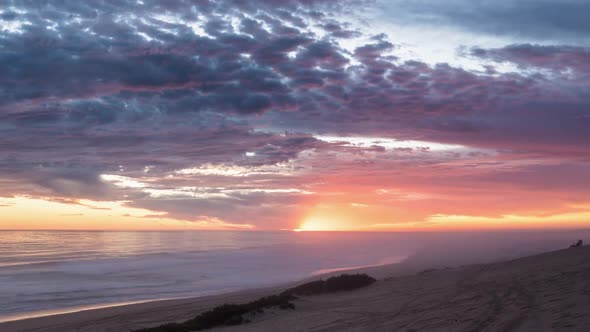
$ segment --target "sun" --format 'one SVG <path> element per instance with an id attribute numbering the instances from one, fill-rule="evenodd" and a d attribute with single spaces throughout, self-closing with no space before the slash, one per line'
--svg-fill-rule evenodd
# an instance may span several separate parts
<path id="1" fill-rule="evenodd" d="M 330 220 L 317 218 L 308 218 L 301 223 L 299 228 L 293 229 L 294 232 L 298 232 L 319 231 L 327 231 L 334 230 L 335 228 L 334 222 Z"/>

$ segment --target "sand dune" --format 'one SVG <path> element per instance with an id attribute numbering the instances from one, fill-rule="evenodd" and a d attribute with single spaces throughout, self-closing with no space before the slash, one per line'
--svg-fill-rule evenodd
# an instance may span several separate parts
<path id="1" fill-rule="evenodd" d="M 568 249 L 502 262 L 422 271 L 418 273 L 419 265 L 404 264 L 368 269 L 382 279 L 370 287 L 350 292 L 301 298 L 295 302 L 296 310 L 270 310 L 256 317 L 248 324 L 217 329 L 221 331 L 455 331 L 590 331 L 590 245 L 585 247 Z M 0 324 L 0 331 L 128 331 L 133 328 L 152 326 L 167 322 L 182 320 L 193 317 L 198 312 L 225 302 L 243 302 L 278 291 L 270 288 L 195 299 L 163 301 L 87 311 Z"/>
<path id="2" fill-rule="evenodd" d="M 570 249 L 499 263 L 422 272 L 416 275 L 388 278 L 366 289 L 336 295 L 305 298 L 296 302 L 297 310 L 287 313 L 279 312 L 273 315 L 264 315 L 252 324 L 231 328 L 218 329 L 225 331 L 428 331 L 590 331 L 590 245 L 582 248 Z"/>

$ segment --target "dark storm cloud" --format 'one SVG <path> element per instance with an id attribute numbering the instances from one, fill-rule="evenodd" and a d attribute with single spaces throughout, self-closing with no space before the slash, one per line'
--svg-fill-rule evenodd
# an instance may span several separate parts
<path id="1" fill-rule="evenodd" d="M 313 35 L 285 25 L 295 20 L 300 27 L 303 13 L 293 9 L 309 2 L 288 2 L 278 9 L 268 8 L 265 14 L 240 2 L 237 9 L 252 10 L 251 17 L 261 18 L 256 20 L 243 17 L 231 2 L 189 4 L 153 1 L 141 6 L 122 3 L 116 12 L 109 5 L 101 4 L 92 8 L 70 3 L 51 3 L 16 7 L 25 12 L 20 19 L 29 22 L 21 27 L 21 33 L 5 34 L 0 45 L 0 69 L 3 73 L 0 82 L 4 88 L 0 93 L 0 108 L 27 111 L 48 104 L 71 103 L 71 100 L 98 98 L 132 92 L 145 95 L 164 94 L 178 90 L 188 92 L 180 105 L 165 105 L 165 112 L 214 110 L 248 114 L 288 108 L 294 101 L 298 83 L 318 82 L 323 73 L 315 70 L 315 79 L 309 78 L 309 70 L 305 78 L 293 77 L 292 82 L 285 81 L 293 72 L 295 66 L 307 66 L 340 67 L 347 62 L 337 45 L 324 42 L 313 42 Z M 188 26 L 156 16 L 160 10 L 167 15 L 179 15 L 188 19 L 201 20 L 197 15 L 208 14 L 202 28 L 212 37 L 195 35 Z M 229 12 L 241 17 L 241 34 L 220 16 Z M 193 14 L 167 12 L 183 6 L 192 9 Z M 296 61 L 289 61 L 288 53 L 304 49 Z M 262 28 L 263 23 L 270 24 L 272 32 Z M 47 114 L 46 121 L 53 115 Z M 289 8 L 293 13 L 284 11 Z"/>
<path id="2" fill-rule="evenodd" d="M 477 32 L 495 35 L 511 36 L 523 40 L 554 41 L 584 43 L 589 40 L 590 32 L 590 21 L 587 14 L 590 10 L 590 3 L 585 0 L 509 0 L 489 1 L 481 0 L 417 1 L 396 0 L 383 2 L 381 6 L 385 6 L 388 19 L 394 22 L 428 24 L 438 26 L 454 26 L 470 32 Z"/>
<path id="3" fill-rule="evenodd" d="M 393 135 L 399 138 L 421 139 L 506 149 L 524 149 L 529 148 L 554 153 L 559 151 L 577 154 L 588 152 L 586 146 L 577 143 L 589 141 L 590 120 L 585 110 L 589 102 L 588 90 L 578 76 L 567 73 L 553 73 L 548 76 L 537 74 L 530 76 L 514 73 L 499 74 L 493 76 L 481 75 L 444 64 L 431 67 L 419 62 L 413 61 L 397 64 L 384 59 L 375 44 L 357 48 L 357 57 L 364 63 L 356 72 L 356 79 L 347 78 L 344 84 L 336 86 L 329 85 L 320 90 L 325 94 L 313 100 L 321 106 L 307 102 L 306 107 L 315 111 L 266 115 L 271 118 L 280 119 L 289 127 L 345 135 L 384 136 Z M 555 64 L 551 66 L 565 66 L 565 64 Z"/>
<path id="4" fill-rule="evenodd" d="M 344 24 L 336 21 L 327 21 L 326 23 L 318 25 L 326 31 L 329 32 L 332 37 L 337 38 L 348 38 L 359 37 L 362 35 L 359 31 L 353 30 L 348 27 L 348 24 Z"/>
<path id="5" fill-rule="evenodd" d="M 148 15 L 154 13 L 142 6 L 138 11 L 147 17 L 141 21 L 114 15 L 107 8 L 89 9 L 81 5 L 64 8 L 86 19 L 75 21 L 57 11 L 58 6 L 46 6 L 25 14 L 34 24 L 23 26 L 23 34 L 8 34 L 2 44 L 2 59 L 3 107 L 6 111 L 5 119 L 22 126 L 28 123 L 34 126 L 59 123 L 65 126 L 90 126 L 144 119 L 158 120 L 169 115 L 188 113 L 210 112 L 246 115 L 272 111 L 299 110 L 310 122 L 316 114 L 322 114 L 332 122 L 325 110 L 364 110 L 338 115 L 347 123 L 387 121 L 398 125 L 426 123 L 429 127 L 457 131 L 487 127 L 483 120 L 455 118 L 457 114 L 466 115 L 494 107 L 513 94 L 515 103 L 544 93 L 538 82 L 523 77 L 487 78 L 444 65 L 432 68 L 418 62 L 396 64 L 391 53 L 395 46 L 382 35 L 375 37 L 370 43 L 357 47 L 352 55 L 363 65 L 345 68 L 350 63 L 345 51 L 331 40 L 315 40 L 314 35 L 303 31 L 303 12 L 286 12 L 281 8 L 241 19 L 241 33 L 219 17 L 220 11 L 230 11 L 227 3 L 202 3 L 197 9 L 208 15 L 203 28 L 212 37 L 196 35 L 185 25 Z M 175 10 L 183 6 L 182 2 L 163 3 L 153 2 L 153 9 Z M 343 30 L 331 20 L 323 25 L 329 31 Z M 50 19 L 59 26 L 49 29 L 38 22 Z M 440 119 L 421 119 L 420 113 L 437 115 Z M 262 28 L 262 22 L 272 26 L 272 32 Z M 252 10 L 247 4 L 240 9 Z M 150 36 L 148 41 L 138 33 Z M 287 6 L 299 6 L 290 1 Z"/>

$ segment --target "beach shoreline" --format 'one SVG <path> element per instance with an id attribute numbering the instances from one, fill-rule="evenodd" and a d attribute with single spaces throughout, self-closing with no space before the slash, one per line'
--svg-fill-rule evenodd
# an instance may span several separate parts
<path id="1" fill-rule="evenodd" d="M 199 297 L 201 296 L 186 296 L 188 297 L 168 298 L 132 301 L 127 301 L 119 302 L 83 305 L 75 307 L 68 307 L 52 309 L 21 313 L 0 316 L 0 324 L 2 323 L 13 322 L 22 320 L 47 317 L 52 316 L 77 313 L 85 311 L 95 310 L 109 308 L 131 305 L 153 302 L 160 301 L 176 300 Z M 220 293 L 219 295 L 224 293 Z"/>

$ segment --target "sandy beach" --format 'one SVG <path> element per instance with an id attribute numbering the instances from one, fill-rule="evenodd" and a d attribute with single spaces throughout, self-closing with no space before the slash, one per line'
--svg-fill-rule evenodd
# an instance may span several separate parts
<path id="1" fill-rule="evenodd" d="M 467 331 L 590 331 L 590 245 L 580 248 L 567 249 L 496 263 L 443 268 L 423 269 L 424 265 L 410 262 L 358 270 L 374 275 L 380 280 L 373 285 L 356 291 L 301 298 L 295 301 L 296 310 L 268 310 L 248 324 L 217 329 L 221 331 Z M 279 291 L 283 287 L 273 287 L 191 299 L 160 301 L 100 309 L 22 320 L 0 324 L 0 330 L 5 332 L 60 331 L 124 331 L 192 318 L 198 313 L 224 303 L 241 303 Z"/>

